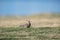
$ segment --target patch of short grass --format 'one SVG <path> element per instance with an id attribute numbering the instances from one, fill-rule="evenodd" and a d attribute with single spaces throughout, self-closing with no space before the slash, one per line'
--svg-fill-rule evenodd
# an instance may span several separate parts
<path id="1" fill-rule="evenodd" d="M 0 39 L 3 40 L 60 40 L 60 27 L 46 27 L 34 28 L 26 28 L 14 27 L 16 28 L 12 27 L 8 28 L 2 28 L 1 26 L 0 31 Z"/>

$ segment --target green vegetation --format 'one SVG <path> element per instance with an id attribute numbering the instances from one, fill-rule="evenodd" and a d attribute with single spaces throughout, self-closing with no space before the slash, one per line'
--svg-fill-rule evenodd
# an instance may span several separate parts
<path id="1" fill-rule="evenodd" d="M 15 27 L 5 28 L 0 27 L 0 40 L 60 40 L 60 27 L 47 27 L 35 28 L 22 28 L 17 27 L 13 28 Z"/>

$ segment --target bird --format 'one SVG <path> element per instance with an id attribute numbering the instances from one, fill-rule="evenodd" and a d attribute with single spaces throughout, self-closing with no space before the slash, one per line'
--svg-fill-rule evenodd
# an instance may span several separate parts
<path id="1" fill-rule="evenodd" d="M 30 20 L 27 20 L 28 23 L 26 23 L 27 28 L 30 28 L 31 24 Z"/>
<path id="2" fill-rule="evenodd" d="M 26 20 L 26 23 L 22 25 L 20 25 L 20 27 L 29 28 L 31 27 L 31 23 L 30 20 Z"/>

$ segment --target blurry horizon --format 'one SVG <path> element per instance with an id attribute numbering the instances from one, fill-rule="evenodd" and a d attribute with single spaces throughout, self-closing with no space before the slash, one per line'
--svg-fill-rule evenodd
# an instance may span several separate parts
<path id="1" fill-rule="evenodd" d="M 44 1 L 40 0 L 34 0 L 36 1 L 32 0 L 27 1 L 29 0 L 0 0 L 0 15 L 28 15 L 38 13 L 42 13 L 46 12 L 44 13 L 48 12 L 51 13 L 49 12 L 54 13 L 59 13 L 60 11 L 60 0 L 42 0 Z"/>

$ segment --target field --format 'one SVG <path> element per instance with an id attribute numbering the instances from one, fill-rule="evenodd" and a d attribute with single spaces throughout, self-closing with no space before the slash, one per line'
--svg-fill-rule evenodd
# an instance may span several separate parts
<path id="1" fill-rule="evenodd" d="M 16 17 L 12 16 L 8 17 L 10 16 L 2 17 L 0 17 L 0 27 L 3 27 L 1 26 L 6 27 L 18 27 L 23 24 L 23 25 L 27 23 L 26 19 L 27 20 L 30 20 L 31 24 L 31 26 L 35 28 L 42 27 L 59 27 L 60 25 L 60 14 L 35 14 L 37 15 L 24 16 L 23 17 L 19 16 Z"/>
<path id="2" fill-rule="evenodd" d="M 24 28 L 14 27 L 16 28 L 12 27 L 8 28 L 2 28 L 4 27 L 0 28 L 0 40 L 60 40 L 60 27 L 46 27 L 34 28 Z"/>
<path id="3" fill-rule="evenodd" d="M 16 17 L 12 16 L 0 17 L 0 40 L 60 40 L 60 14 L 35 14 L 37 15 L 24 16 L 20 17 L 22 16 L 16 16 L 18 17 L 14 16 Z M 26 28 L 22 27 L 22 29 L 20 25 L 23 25 L 27 23 L 26 19 L 27 20 L 30 20 L 31 24 L 31 27 L 30 28 Z"/>

